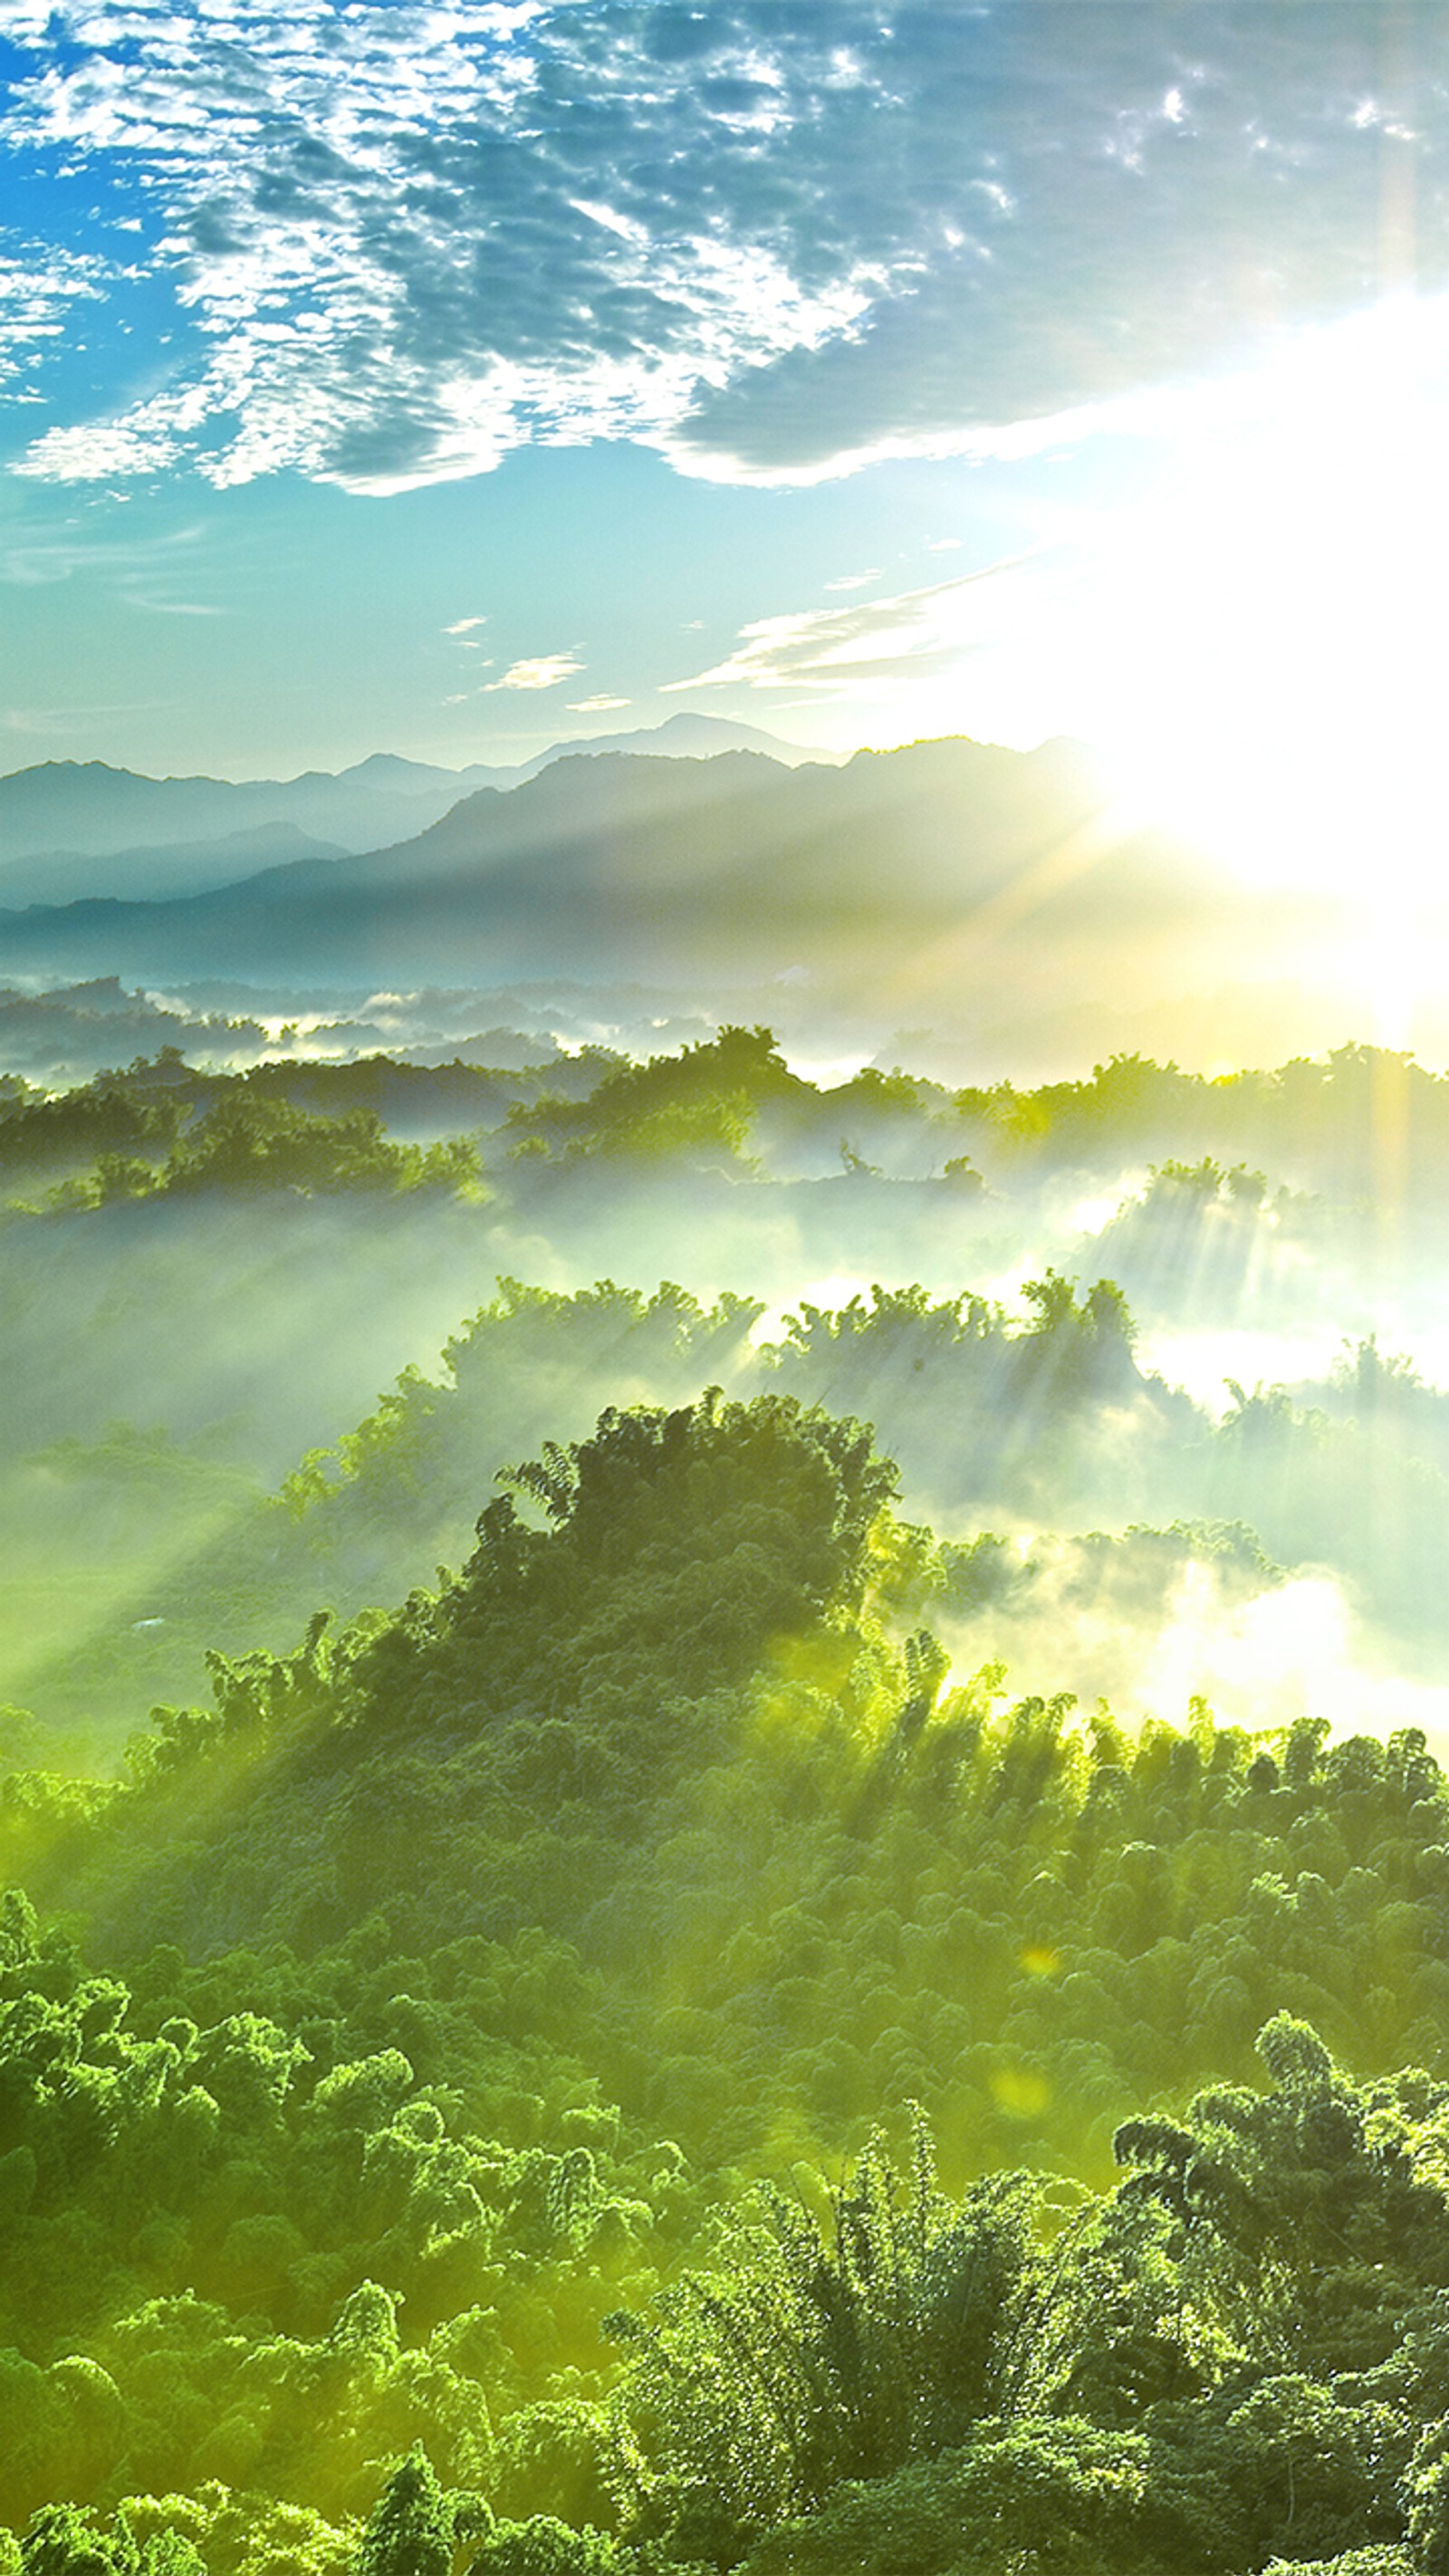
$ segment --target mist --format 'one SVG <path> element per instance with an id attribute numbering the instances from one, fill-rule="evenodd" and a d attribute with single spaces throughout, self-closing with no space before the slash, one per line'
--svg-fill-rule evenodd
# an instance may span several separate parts
<path id="1" fill-rule="evenodd" d="M 115 975 L 199 1017 L 210 995 L 278 1035 L 305 1020 L 310 1045 L 365 1046 L 371 998 L 417 996 L 416 1045 L 433 1044 L 428 994 L 465 983 L 474 993 L 474 1024 L 634 1026 L 729 1018 L 773 1025 L 797 1057 L 902 1060 L 951 1080 L 1058 1078 L 1113 1050 L 1142 1050 L 1208 1069 L 1336 1045 L 1382 1017 L 1383 997 L 1363 988 L 1363 922 L 1351 901 L 1250 886 L 1188 843 L 1122 818 L 1096 757 L 1067 739 L 1025 753 L 951 738 L 795 768 L 756 749 L 681 759 L 638 750 L 558 756 L 510 785 L 409 791 L 423 828 L 396 838 L 397 802 L 378 787 L 369 831 L 343 806 L 346 848 L 268 855 L 263 834 L 315 806 L 194 847 L 120 848 L 130 805 L 217 782 L 150 782 L 101 771 L 70 830 L 93 854 L 62 861 L 32 834 L 0 873 L 0 974 L 30 995 Z M 1411 964 L 1393 1009 L 1416 1043 L 1443 1052 L 1449 1032 L 1432 994 L 1414 990 Z M 13 792 L 36 780 L 55 801 L 49 772 L 0 781 Z M 191 890 L 166 890 L 185 861 Z"/>
<path id="2" fill-rule="evenodd" d="M 0 2576 L 1289 2576 L 1449 2576 L 1449 1010 L 1441 872 L 1449 16 L 1432 8 L 540 1 L 466 8 L 58 5 L 4 9 L 4 137 L 25 222 L 0 249 L 7 681 L 0 858 Z"/>
<path id="3" fill-rule="evenodd" d="M 1402 1057 L 1355 1049 L 1222 1083 L 1123 1057 L 1076 1084 L 955 1089 L 919 1070 L 792 1065 L 764 1030 L 643 1037 L 626 993 L 591 1028 L 468 1026 L 467 999 L 376 995 L 333 1053 L 265 1050 L 230 1067 L 204 1042 L 49 1092 L 20 1069 L 0 1127 L 7 1197 L 0 1247 L 14 1430 L 0 1489 L 7 1554 L 0 1689 L 63 1761 L 108 1760 L 154 1701 L 197 1697 L 204 1651 L 288 1650 L 319 1605 L 345 1619 L 464 1561 L 499 1469 L 587 1435 L 604 1407 L 775 1391 L 867 1421 L 900 1470 L 899 1510 L 960 1560 L 900 1612 L 937 1628 L 961 1672 L 1000 1660 L 1020 1688 L 1180 1721 L 1194 1695 L 1250 1728 L 1319 1712 L 1340 1732 L 1444 1725 L 1436 1678 L 1446 1641 L 1436 1537 L 1449 1499 L 1449 1400 L 1436 1385 L 1444 1220 L 1433 1182 L 1449 1087 Z M 375 1164 L 345 1189 L 284 1156 L 362 1120 Z M 205 1161 L 218 1117 L 252 1121 L 270 1164 Z M 57 996 L 54 1011 L 134 1034 L 126 995 Z M 1388 1098 L 1396 1104 L 1393 1200 L 1370 1197 Z M 471 1176 L 429 1180 L 417 1156 L 462 1138 Z"/>

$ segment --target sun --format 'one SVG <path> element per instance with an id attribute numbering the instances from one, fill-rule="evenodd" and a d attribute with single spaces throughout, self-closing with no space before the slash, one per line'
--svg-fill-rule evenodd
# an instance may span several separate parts
<path id="1" fill-rule="evenodd" d="M 1449 529 L 1444 460 L 1449 450 L 1449 299 L 1389 303 L 1351 322 L 1304 335 L 1276 364 L 1202 394 L 1153 486 L 1111 531 L 1113 562 L 1099 566 L 1102 665 L 1115 703 L 1100 708 L 1098 731 L 1131 788 L 1251 880 L 1359 893 L 1367 880 L 1408 889 L 1439 854 L 1447 811 L 1442 746 L 1448 661 Z"/>

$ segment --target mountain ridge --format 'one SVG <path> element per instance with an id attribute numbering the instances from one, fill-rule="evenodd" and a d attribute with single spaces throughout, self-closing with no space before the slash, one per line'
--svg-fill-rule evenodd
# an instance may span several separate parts
<path id="1" fill-rule="evenodd" d="M 115 859 L 137 874 L 143 859 L 190 844 L 200 853 L 244 830 L 299 831 L 353 853 L 397 844 L 436 821 L 463 796 L 488 787 L 509 792 L 560 759 L 641 750 L 652 756 L 698 758 L 746 748 L 791 767 L 818 757 L 802 748 L 724 719 L 682 714 L 639 732 L 561 741 L 527 763 L 505 767 L 473 762 L 456 771 L 379 751 L 337 773 L 309 769 L 290 779 L 225 780 L 198 773 L 157 778 L 102 761 L 50 761 L 0 776 L 0 901 L 6 900 L 5 876 L 22 862 L 56 873 L 60 885 L 74 879 L 76 861 Z M 97 886 L 97 893 L 124 893 L 126 886 Z M 76 898 L 67 890 L 48 898 L 65 903 Z M 220 881 L 202 861 L 205 883 Z"/>
<path id="2" fill-rule="evenodd" d="M 296 859 L 208 892 L 141 904 L 112 898 L 0 914 L 0 973 L 65 978 L 119 970 L 167 986 L 219 977 L 281 981 L 296 990 L 321 981 L 493 988 L 541 977 L 723 988 L 778 983 L 805 987 L 827 1007 L 996 1019 L 1005 989 L 1019 1014 L 1057 1013 L 1089 996 L 1123 1007 L 1240 979 L 1244 954 L 1264 963 L 1324 913 L 1302 899 L 1246 893 L 1224 872 L 1161 834 L 1114 832 L 1104 782 L 1086 748 L 1063 738 L 1027 753 L 951 738 L 790 769 L 749 750 L 698 760 L 622 753 L 563 757 L 511 791 L 478 787 L 421 830 L 376 851 Z"/>

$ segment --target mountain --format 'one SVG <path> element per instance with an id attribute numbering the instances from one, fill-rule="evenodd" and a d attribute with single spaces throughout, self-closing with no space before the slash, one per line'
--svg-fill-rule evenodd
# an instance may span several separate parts
<path id="1" fill-rule="evenodd" d="M 518 775 L 528 779 L 562 758 L 578 755 L 596 756 L 619 752 L 677 758 L 709 758 L 732 750 L 755 751 L 790 768 L 811 762 L 836 767 L 840 756 L 790 743 L 757 728 L 731 720 L 682 712 L 655 727 L 558 743 L 525 765 Z"/>
<path id="2" fill-rule="evenodd" d="M 102 854 L 54 852 L 0 862 L 0 906 L 56 905 L 112 897 L 149 902 L 230 884 L 264 869 L 307 859 L 333 859 L 346 855 L 343 844 L 318 839 L 286 821 L 262 824 L 204 841 L 145 845 Z"/>
<path id="3" fill-rule="evenodd" d="M 70 902 L 88 897 L 140 897 L 196 892 L 293 858 L 394 846 L 429 828 L 471 790 L 512 788 L 566 757 L 624 751 L 693 759 L 739 750 L 757 751 L 788 766 L 822 757 L 751 727 L 683 713 L 639 733 L 558 742 L 523 766 L 472 765 L 456 771 L 379 752 L 337 774 L 310 771 L 290 780 L 226 781 L 203 776 L 155 779 L 99 763 L 51 762 L 0 777 L 0 906 Z M 103 858 L 116 861 L 114 870 L 81 869 L 76 861 Z M 235 846 L 251 837 L 255 849 Z"/>
<path id="4" fill-rule="evenodd" d="M 312 835 L 349 851 L 411 836 L 439 817 L 470 786 L 481 786 L 496 774 L 483 768 L 458 773 L 378 756 L 336 776 L 312 771 L 289 781 L 232 782 L 200 776 L 156 780 L 100 763 L 47 763 L 0 779 L 0 865 L 24 859 L 129 856 L 279 827 Z M 514 772 L 496 773 L 512 784 Z"/>
<path id="5" fill-rule="evenodd" d="M 1082 746 L 1058 741 L 1026 754 L 954 739 L 788 770 L 752 751 L 699 760 L 609 754 L 562 757 L 509 793 L 485 786 L 410 839 L 350 859 L 300 861 L 185 900 L 141 905 L 107 901 L 0 915 L 0 972 L 56 978 L 112 971 L 166 984 L 222 976 L 290 983 L 499 984 L 552 976 L 721 988 L 775 981 L 903 1023 L 999 1017 L 1004 993 L 1018 1014 L 1063 1012 L 1086 998 L 1121 1009 L 1275 970 L 1323 926 L 1321 907 L 1253 897 L 1164 837 L 1110 833 L 1102 783 Z"/>

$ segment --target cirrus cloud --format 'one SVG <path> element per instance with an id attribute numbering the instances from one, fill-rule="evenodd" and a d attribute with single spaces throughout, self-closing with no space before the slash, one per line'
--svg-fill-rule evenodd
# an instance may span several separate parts
<path id="1" fill-rule="evenodd" d="M 837 608 L 774 615 L 746 624 L 726 660 L 690 677 L 662 684 L 666 694 L 723 685 L 761 690 L 806 689 L 844 696 L 909 664 L 918 673 L 942 666 L 970 647 L 972 594 L 979 586 L 1038 558 L 1017 555 L 943 583 Z"/>

